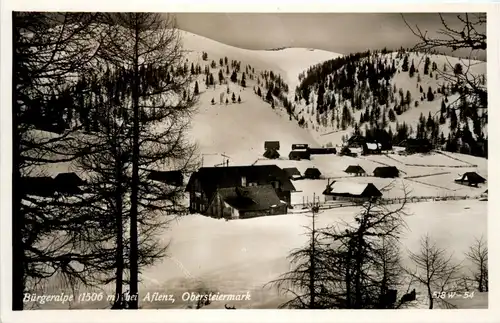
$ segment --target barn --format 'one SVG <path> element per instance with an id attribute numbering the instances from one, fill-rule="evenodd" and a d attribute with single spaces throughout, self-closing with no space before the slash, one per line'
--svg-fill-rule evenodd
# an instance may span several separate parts
<path id="1" fill-rule="evenodd" d="M 325 196 L 325 200 L 329 201 L 333 200 L 356 201 L 366 201 L 379 198 L 383 195 L 372 183 L 362 184 L 361 183 L 343 182 L 334 181 L 328 185 L 323 193 Z"/>
<path id="2" fill-rule="evenodd" d="M 311 160 L 310 159 L 311 156 L 310 153 L 307 149 L 298 149 L 296 150 L 292 150 L 289 154 L 289 159 L 291 160 L 295 160 L 299 161 L 303 159 Z"/>
<path id="3" fill-rule="evenodd" d="M 264 152 L 263 157 L 270 159 L 278 159 L 280 156 L 279 152 L 277 150 L 273 149 L 269 149 Z"/>
<path id="4" fill-rule="evenodd" d="M 23 195 L 32 195 L 42 197 L 46 197 L 54 195 L 56 188 L 53 177 L 43 176 L 38 177 L 22 177 L 20 183 L 20 188 L 23 192 Z"/>
<path id="5" fill-rule="evenodd" d="M 303 149 L 308 149 L 309 147 L 309 145 L 307 144 L 292 144 L 291 148 L 292 150 Z"/>
<path id="6" fill-rule="evenodd" d="M 343 146 L 340 151 L 339 155 L 342 156 L 357 157 L 357 154 L 352 152 L 351 149 L 347 146 Z"/>
<path id="7" fill-rule="evenodd" d="M 186 187 L 186 192 L 189 192 L 190 210 L 193 213 L 204 213 L 208 210 L 208 205 L 212 200 L 214 195 L 218 189 L 226 188 L 247 187 L 267 185 L 271 185 L 274 189 L 279 199 L 284 201 L 290 205 L 291 199 L 291 193 L 295 188 L 285 172 L 276 165 L 252 165 L 250 166 L 207 167 L 202 167 L 196 172 L 192 174 Z"/>
<path id="8" fill-rule="evenodd" d="M 361 166 L 357 165 L 349 165 L 345 171 L 345 173 L 352 175 L 359 176 L 366 175 L 366 173 L 364 169 Z"/>
<path id="9" fill-rule="evenodd" d="M 355 148 L 362 147 L 365 142 L 366 142 L 366 138 L 358 134 L 352 136 L 348 139 L 347 144 L 350 148 L 351 147 Z"/>
<path id="10" fill-rule="evenodd" d="M 319 179 L 321 175 L 321 173 L 319 169 L 315 168 L 307 168 L 305 172 L 304 173 L 304 178 L 311 179 Z"/>
<path id="11" fill-rule="evenodd" d="M 373 172 L 373 173 L 375 177 L 384 178 L 394 178 L 399 177 L 399 171 L 397 167 L 393 166 L 385 166 L 383 167 L 377 167 Z"/>
<path id="12" fill-rule="evenodd" d="M 264 146 L 264 150 L 280 150 L 280 142 L 278 141 L 265 141 Z"/>
<path id="13" fill-rule="evenodd" d="M 24 194 L 42 197 L 52 197 L 57 193 L 67 195 L 83 194 L 83 190 L 79 187 L 85 183 L 79 176 L 74 173 L 60 173 L 54 178 L 46 176 L 34 177 L 25 177 L 21 178 L 21 188 Z"/>
<path id="14" fill-rule="evenodd" d="M 462 175 L 462 177 L 455 179 L 455 182 L 462 185 L 466 185 L 471 186 L 478 187 L 479 184 L 482 184 L 486 182 L 486 179 L 481 176 L 475 172 L 467 172 Z"/>
<path id="15" fill-rule="evenodd" d="M 317 155 L 332 154 L 336 154 L 337 152 L 336 148 L 307 148 L 308 152 L 312 155 Z"/>
<path id="16" fill-rule="evenodd" d="M 59 193 L 66 194 L 80 194 L 83 192 L 80 187 L 86 183 L 77 175 L 73 172 L 69 172 L 67 173 L 61 173 L 57 175 L 54 179 L 55 191 Z"/>
<path id="17" fill-rule="evenodd" d="M 300 172 L 297 168 L 293 167 L 294 168 L 283 168 L 283 171 L 285 171 L 289 178 L 293 180 L 297 180 L 302 178 L 302 176 Z"/>
<path id="18" fill-rule="evenodd" d="M 183 185 L 184 179 L 182 172 L 178 170 L 172 171 L 158 171 L 152 170 L 148 175 L 148 179 L 154 180 L 157 181 L 176 186 L 178 187 Z"/>
<path id="19" fill-rule="evenodd" d="M 432 144 L 428 139 L 422 138 L 421 139 L 409 138 L 403 143 L 405 147 L 405 152 L 410 153 L 408 154 L 419 153 L 429 153 L 433 148 Z"/>
<path id="20" fill-rule="evenodd" d="M 285 214 L 287 213 L 287 203 L 280 200 L 274 189 L 271 185 L 261 185 L 259 186 L 222 188 L 217 190 L 209 204 L 206 215 L 216 218 L 238 219 L 242 219 L 263 216 Z"/>
<path id="21" fill-rule="evenodd" d="M 363 153 L 364 155 L 375 154 L 380 154 L 382 150 L 382 145 L 379 143 L 368 143 L 368 142 L 363 144 Z"/>

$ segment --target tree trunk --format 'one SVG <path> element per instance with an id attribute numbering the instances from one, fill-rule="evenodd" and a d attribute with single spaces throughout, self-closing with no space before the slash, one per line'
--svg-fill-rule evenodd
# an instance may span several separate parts
<path id="1" fill-rule="evenodd" d="M 123 281 L 124 261 L 124 257 L 123 253 L 124 249 L 123 242 L 123 213 L 122 192 L 121 187 L 122 183 L 121 174 L 122 167 L 121 162 L 121 154 L 118 152 L 115 156 L 119 162 L 116 166 L 116 170 L 115 179 L 117 183 L 116 186 L 116 227 L 117 233 L 116 240 L 117 238 L 116 247 L 116 283 L 115 300 L 112 309 L 122 309 L 124 304 L 123 301 Z M 121 144 L 117 143 L 116 147 L 119 147 Z"/>
<path id="2" fill-rule="evenodd" d="M 433 302 L 432 292 L 429 285 L 427 285 L 427 289 L 429 300 L 429 309 L 433 309 L 434 301 Z"/>
<path id="3" fill-rule="evenodd" d="M 15 71 L 13 71 L 12 90 L 12 98 L 13 102 L 12 117 L 13 157 L 12 162 L 12 254 L 12 311 L 23 310 L 23 295 L 25 287 L 25 279 L 24 266 L 25 258 L 23 242 L 24 214 L 21 212 L 22 188 L 20 183 L 21 179 L 21 170 L 20 172 L 21 163 L 19 119 L 18 114 L 21 111 L 16 111 L 18 98 L 16 87 Z M 16 69 L 16 54 L 15 52 L 16 44 L 12 45 L 13 59 L 13 69 Z M 15 28 L 13 28 L 13 40 L 16 41 L 15 32 Z M 13 20 L 15 14 L 13 12 Z"/>
<path id="4" fill-rule="evenodd" d="M 350 265 L 351 267 L 352 251 L 352 245 L 351 241 L 349 241 L 348 254 L 347 253 L 346 266 L 346 275 L 345 279 L 346 287 L 346 308 L 351 308 L 351 270 Z"/>
<path id="5" fill-rule="evenodd" d="M 310 295 L 310 301 L 309 308 L 313 309 L 316 308 L 315 301 L 315 255 L 316 257 L 315 250 L 315 208 L 313 203 L 313 209 L 312 211 L 313 215 L 312 232 L 311 247 L 311 251 L 310 260 L 311 260 L 309 289 Z"/>
<path id="6" fill-rule="evenodd" d="M 16 111 L 13 111 L 12 117 L 14 122 L 13 131 L 13 165 L 12 192 L 13 196 L 12 215 L 12 310 L 15 311 L 23 310 L 23 296 L 25 289 L 25 272 L 24 274 L 25 258 L 23 240 L 24 214 L 21 210 L 22 188 L 20 184 L 21 178 L 20 166 L 19 137 L 16 121 Z"/>
<path id="7" fill-rule="evenodd" d="M 132 94 L 133 104 L 133 142 L 132 165 L 131 201 L 130 224 L 130 296 L 129 309 L 138 309 L 138 231 L 137 227 L 138 207 L 138 194 L 139 178 L 138 174 L 139 158 L 139 95 L 138 91 L 139 83 L 139 68 L 138 47 L 139 33 L 138 18 L 136 13 L 135 18 L 135 35 L 134 58 L 134 66 Z"/>

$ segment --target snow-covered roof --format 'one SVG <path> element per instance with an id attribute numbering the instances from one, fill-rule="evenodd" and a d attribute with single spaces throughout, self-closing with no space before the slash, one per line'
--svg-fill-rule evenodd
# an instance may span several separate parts
<path id="1" fill-rule="evenodd" d="M 373 150 L 380 149 L 381 148 L 381 144 L 377 143 L 366 143 L 367 148 L 371 150 Z"/>
<path id="2" fill-rule="evenodd" d="M 344 194 L 361 195 L 368 185 L 369 184 L 365 184 L 350 182 L 334 182 L 332 186 L 331 187 L 331 193 Z"/>
<path id="3" fill-rule="evenodd" d="M 309 150 L 307 149 L 302 148 L 299 148 L 291 150 L 294 151 L 306 152 Z"/>

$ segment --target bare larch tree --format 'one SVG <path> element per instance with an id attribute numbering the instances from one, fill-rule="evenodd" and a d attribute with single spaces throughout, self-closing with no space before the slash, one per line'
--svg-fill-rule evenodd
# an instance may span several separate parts
<path id="1" fill-rule="evenodd" d="M 419 283 L 425 287 L 429 303 L 429 309 L 433 309 L 435 300 L 441 302 L 445 305 L 451 305 L 443 298 L 439 298 L 435 297 L 435 293 L 440 293 L 447 292 L 454 287 L 459 275 L 460 268 L 460 264 L 455 262 L 452 254 L 448 254 L 445 249 L 439 247 L 428 234 L 421 239 L 420 249 L 417 253 L 409 252 L 409 256 L 416 268 L 415 269 L 407 268 L 405 270 L 408 274 L 415 278 Z"/>
<path id="2" fill-rule="evenodd" d="M 129 267 L 130 301 L 127 308 L 138 309 L 138 289 L 140 254 L 139 243 L 143 251 L 156 252 L 160 243 L 152 238 L 160 233 L 169 221 L 166 216 L 169 209 L 175 215 L 183 206 L 183 188 L 149 178 L 151 170 L 176 170 L 185 173 L 191 172 L 197 164 L 194 158 L 195 146 L 190 143 L 187 132 L 196 101 L 192 88 L 194 84 L 191 74 L 183 67 L 186 65 L 179 32 L 175 27 L 175 21 L 168 15 L 152 13 L 118 13 L 105 15 L 107 27 L 100 55 L 114 70 L 123 70 L 128 84 L 124 89 L 124 97 L 119 104 L 120 110 L 126 110 L 129 117 L 123 124 L 126 137 L 131 138 L 130 195 L 130 209 L 128 222 L 129 234 L 129 249 L 125 250 L 129 258 Z M 160 248 L 158 255 L 165 250 Z"/>

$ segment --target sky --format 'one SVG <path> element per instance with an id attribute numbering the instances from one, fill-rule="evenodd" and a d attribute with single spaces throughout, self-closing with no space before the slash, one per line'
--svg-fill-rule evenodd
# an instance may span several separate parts
<path id="1" fill-rule="evenodd" d="M 397 13 L 176 13 L 175 17 L 179 28 L 197 34 L 234 46 L 249 49 L 266 49 L 282 47 L 297 47 L 321 49 L 343 54 L 387 47 L 389 49 L 407 48 L 413 46 L 418 40 L 405 24 L 401 14 Z M 417 25 L 422 29 L 433 33 L 442 27 L 439 15 L 435 13 L 404 13 L 405 18 L 412 26 Z M 445 12 L 444 16 L 453 26 L 457 26 L 457 14 Z M 485 54 L 479 56 L 484 59 Z"/>

